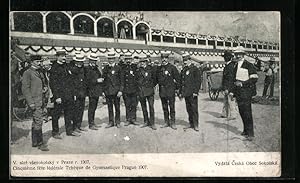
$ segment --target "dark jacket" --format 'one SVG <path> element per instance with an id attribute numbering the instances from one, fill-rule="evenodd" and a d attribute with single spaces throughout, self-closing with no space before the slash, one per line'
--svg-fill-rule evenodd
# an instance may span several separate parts
<path id="1" fill-rule="evenodd" d="M 135 65 L 125 65 L 124 67 L 123 65 L 122 77 L 124 81 L 123 82 L 124 86 L 123 87 L 123 93 L 126 94 L 132 94 L 137 93 L 138 89 L 137 87 L 136 72 L 137 72 L 136 67 L 133 66 Z"/>
<path id="2" fill-rule="evenodd" d="M 41 107 L 43 104 L 43 76 L 34 68 L 30 67 L 30 68 L 26 70 L 23 74 L 22 81 L 22 92 L 25 97 L 27 104 L 30 105 L 35 104 L 35 106 Z"/>
<path id="3" fill-rule="evenodd" d="M 125 81 L 121 78 L 123 77 L 121 71 L 122 73 L 121 67 L 117 65 L 116 65 L 113 67 L 109 66 L 105 66 L 103 70 L 104 86 L 105 89 L 104 90 L 105 95 L 116 95 L 119 91 L 123 91 L 123 86 L 124 86 L 122 82 Z"/>
<path id="4" fill-rule="evenodd" d="M 144 97 L 154 95 L 154 88 L 157 83 L 156 80 L 156 73 L 154 69 L 153 71 L 153 68 L 149 66 L 145 67 L 147 68 L 141 68 L 143 67 L 138 68 L 137 73 L 137 77 L 136 77 L 138 89 L 138 92 L 140 97 Z"/>
<path id="5" fill-rule="evenodd" d="M 234 89 L 234 93 L 237 97 L 242 98 L 248 98 L 256 95 L 257 94 L 256 89 L 256 83 L 258 79 L 258 75 L 257 74 L 256 69 L 253 64 L 245 60 L 241 66 L 241 68 L 249 70 L 248 71 L 249 79 L 245 81 L 242 81 L 242 87 L 239 87 L 235 86 Z M 236 68 L 237 63 L 235 63 L 235 70 L 234 74 L 236 77 L 237 68 L 237 66 Z M 236 82 L 236 79 L 235 80 Z"/>
<path id="6" fill-rule="evenodd" d="M 184 97 L 192 96 L 194 92 L 197 95 L 200 89 L 200 73 L 197 67 L 193 65 L 185 67 L 184 67 L 180 74 L 180 94 Z"/>
<path id="7" fill-rule="evenodd" d="M 99 69 L 98 70 L 98 66 L 92 67 L 90 66 L 85 68 L 86 76 L 87 88 L 88 92 L 88 96 L 91 97 L 97 97 L 102 96 L 103 90 L 104 83 L 98 83 L 97 80 L 98 79 L 102 77 L 102 75 Z"/>
<path id="8" fill-rule="evenodd" d="M 74 82 L 74 90 L 75 88 L 74 95 L 77 97 L 81 98 L 85 98 L 87 94 L 86 92 L 87 90 L 87 83 L 85 75 L 85 69 L 83 67 L 79 68 L 80 67 L 74 67 L 73 69 L 74 79 L 73 84 Z"/>
<path id="9" fill-rule="evenodd" d="M 234 86 L 234 84 L 233 84 L 235 80 L 235 73 L 234 66 L 235 68 L 235 63 L 231 61 L 230 63 L 226 64 L 223 70 L 222 87 L 223 90 L 228 90 L 230 92 L 233 90 Z"/>
<path id="10" fill-rule="evenodd" d="M 78 68 L 73 64 L 75 63 L 68 63 L 70 64 L 65 64 L 66 73 L 65 86 L 65 93 L 67 98 L 73 98 L 74 95 L 75 97 L 75 87 L 76 75 L 74 73 L 74 69 Z"/>
<path id="11" fill-rule="evenodd" d="M 160 97 L 170 97 L 175 96 L 175 90 L 179 89 L 179 73 L 175 66 L 169 63 L 169 64 L 158 67 L 157 72 L 157 78 L 159 86 L 159 93 Z"/>
<path id="12" fill-rule="evenodd" d="M 49 78 L 49 84 L 52 91 L 53 96 L 52 100 L 56 100 L 58 98 L 66 98 L 65 85 L 66 84 L 67 72 L 66 68 L 64 64 L 60 65 L 61 64 L 53 63 L 53 64 L 49 73 L 50 73 Z"/>

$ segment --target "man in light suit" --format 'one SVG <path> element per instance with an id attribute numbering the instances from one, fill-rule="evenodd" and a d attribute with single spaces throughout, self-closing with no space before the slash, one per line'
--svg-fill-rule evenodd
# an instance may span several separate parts
<path id="1" fill-rule="evenodd" d="M 22 92 L 25 97 L 27 103 L 33 112 L 32 132 L 32 147 L 38 147 L 39 150 L 44 151 L 49 151 L 48 147 L 47 146 L 43 141 L 42 124 L 43 126 L 43 108 L 45 107 L 45 103 L 43 92 L 45 84 L 45 83 L 42 82 L 45 81 L 42 74 L 40 73 L 42 57 L 38 55 L 33 55 L 30 57 L 31 63 L 31 67 L 28 69 L 23 73 L 22 86 Z"/>

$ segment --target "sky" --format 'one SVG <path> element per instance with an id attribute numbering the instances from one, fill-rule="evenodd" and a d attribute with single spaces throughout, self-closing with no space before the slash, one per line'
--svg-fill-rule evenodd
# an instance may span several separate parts
<path id="1" fill-rule="evenodd" d="M 179 12 L 171 11 L 167 12 L 159 11 L 144 11 L 144 21 L 150 21 L 151 28 L 180 31 L 184 32 L 204 34 L 224 36 L 238 36 L 248 39 L 275 42 L 279 42 L 280 38 L 280 13 L 278 12 L 208 12 Z M 136 14 L 136 12 L 130 12 L 127 14 Z"/>

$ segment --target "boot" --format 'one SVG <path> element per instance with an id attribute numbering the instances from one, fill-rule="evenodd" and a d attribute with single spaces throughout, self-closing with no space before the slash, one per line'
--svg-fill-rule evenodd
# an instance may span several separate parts
<path id="1" fill-rule="evenodd" d="M 177 130 L 177 128 L 175 124 L 175 121 L 173 121 L 170 123 L 170 127 L 174 130 Z"/>
<path id="2" fill-rule="evenodd" d="M 43 136 L 42 129 L 38 130 L 36 130 L 37 132 L 38 149 L 40 149 L 42 151 L 49 151 L 49 150 L 46 144 L 44 144 L 43 140 Z"/>
<path id="3" fill-rule="evenodd" d="M 37 139 L 37 135 L 36 130 L 35 131 L 33 127 L 31 131 L 32 139 L 32 147 L 37 147 L 38 145 Z"/>

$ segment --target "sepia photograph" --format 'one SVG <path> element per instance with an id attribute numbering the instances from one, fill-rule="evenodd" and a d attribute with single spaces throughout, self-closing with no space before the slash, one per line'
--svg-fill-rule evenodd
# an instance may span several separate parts
<path id="1" fill-rule="evenodd" d="M 206 177 L 210 176 L 223 177 L 231 176 L 254 177 L 279 177 L 281 173 L 281 75 L 280 11 L 104 11 L 9 11 L 10 69 L 10 172 L 13 177 L 174 177 Z"/>

